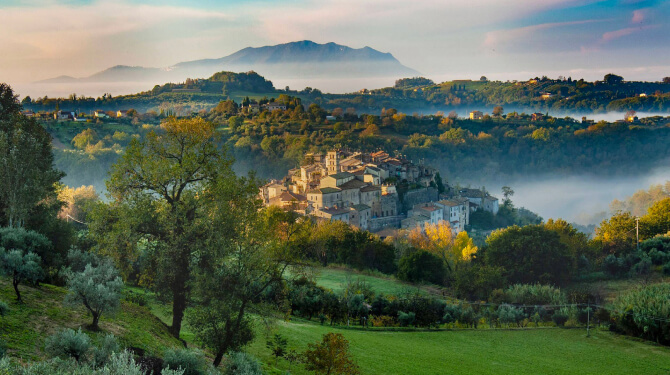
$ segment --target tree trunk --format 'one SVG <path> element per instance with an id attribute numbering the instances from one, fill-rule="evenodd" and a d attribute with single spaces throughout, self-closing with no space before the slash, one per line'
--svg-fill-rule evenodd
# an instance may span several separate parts
<path id="1" fill-rule="evenodd" d="M 100 314 L 93 311 L 91 311 L 91 312 L 93 316 L 93 321 L 91 326 L 92 330 L 98 331 L 99 329 L 99 322 Z"/>
<path id="2" fill-rule="evenodd" d="M 172 311 L 173 315 L 172 324 L 169 330 L 171 334 L 177 338 L 179 338 L 185 309 L 186 309 L 186 297 L 185 282 L 180 278 L 177 285 L 173 288 L 173 307 Z"/>
<path id="3" fill-rule="evenodd" d="M 15 278 L 14 278 L 12 283 L 17 297 L 17 302 L 22 303 L 21 295 L 19 289 L 18 290 L 19 280 Z"/>
<path id="4" fill-rule="evenodd" d="M 220 364 L 221 363 L 224 352 L 221 350 L 219 350 L 216 355 L 214 359 L 213 364 L 214 367 L 218 367 Z"/>

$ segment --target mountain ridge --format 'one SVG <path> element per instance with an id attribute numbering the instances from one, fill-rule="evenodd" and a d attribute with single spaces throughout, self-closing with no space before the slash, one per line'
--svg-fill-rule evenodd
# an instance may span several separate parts
<path id="1" fill-rule="evenodd" d="M 386 76 L 399 78 L 420 75 L 417 71 L 401 64 L 391 53 L 378 51 L 370 47 L 354 48 L 332 42 L 321 44 L 307 40 L 269 46 L 255 47 L 247 47 L 227 56 L 216 58 L 201 59 L 181 62 L 164 68 L 147 67 L 126 65 L 116 65 L 86 77 L 76 78 L 68 76 L 61 76 L 41 81 L 37 83 L 112 82 L 137 81 L 152 81 L 159 83 L 181 80 L 188 78 L 206 78 L 219 71 L 255 71 L 272 78 L 282 78 L 305 77 L 324 78 Z"/>

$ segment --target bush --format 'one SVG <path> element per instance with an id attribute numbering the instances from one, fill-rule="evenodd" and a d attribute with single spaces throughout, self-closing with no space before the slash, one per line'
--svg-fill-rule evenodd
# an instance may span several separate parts
<path id="1" fill-rule="evenodd" d="M 665 275 L 670 275 L 670 262 L 669 262 L 664 265 L 662 270 Z"/>
<path id="2" fill-rule="evenodd" d="M 111 356 L 115 353 L 120 353 L 120 346 L 116 337 L 112 334 L 108 334 L 103 337 L 102 341 L 99 346 L 93 349 L 93 355 L 94 365 L 97 367 L 101 367 L 108 363 Z"/>
<path id="3" fill-rule="evenodd" d="M 607 274 L 614 277 L 618 277 L 627 272 L 626 266 L 622 259 L 617 258 L 614 254 L 610 254 L 603 260 L 602 267 L 603 271 Z"/>
<path id="4" fill-rule="evenodd" d="M 416 317 L 415 313 L 413 312 L 406 313 L 399 310 L 398 315 L 398 319 L 400 326 L 405 327 L 407 327 L 413 325 L 415 321 Z"/>
<path id="5" fill-rule="evenodd" d="M 77 331 L 70 329 L 65 329 L 51 336 L 46 339 L 45 350 L 48 355 L 53 358 L 57 357 L 62 359 L 71 358 L 78 362 L 86 362 L 86 356 L 91 347 L 91 341 L 88 335 L 82 332 L 81 328 Z"/>
<path id="6" fill-rule="evenodd" d="M 203 354 L 198 351 L 186 349 L 170 349 L 165 352 L 163 360 L 164 360 L 164 369 L 182 369 L 184 375 L 202 375 L 206 374 L 206 367 L 207 369 L 206 361 Z"/>
<path id="7" fill-rule="evenodd" d="M 644 256 L 640 261 L 633 265 L 633 266 L 630 271 L 631 275 L 636 276 L 646 275 L 650 273 L 651 272 L 652 262 L 651 258 L 648 256 Z"/>
<path id="8" fill-rule="evenodd" d="M 504 301 L 512 304 L 533 305 L 563 304 L 566 302 L 566 298 L 559 288 L 547 285 L 535 284 L 516 284 L 505 289 L 504 297 Z"/>
<path id="9" fill-rule="evenodd" d="M 523 310 L 514 306 L 507 304 L 503 304 L 498 307 L 497 314 L 498 319 L 500 323 L 504 323 L 508 325 L 513 323 L 520 327 L 522 321 L 527 317 Z"/>
<path id="10" fill-rule="evenodd" d="M 131 291 L 125 291 L 124 294 L 124 300 L 131 303 L 141 306 L 146 306 L 148 302 L 146 296 L 143 294 L 138 293 Z"/>
<path id="11" fill-rule="evenodd" d="M 663 252 L 656 249 L 651 249 L 648 254 L 651 259 L 652 263 L 655 265 L 661 265 L 666 263 L 670 261 L 670 253 Z"/>
<path id="12" fill-rule="evenodd" d="M 9 311 L 9 307 L 6 302 L 0 301 L 0 316 L 5 316 Z"/>
<path id="13" fill-rule="evenodd" d="M 619 296 L 614 302 L 614 308 L 612 314 L 617 329 L 622 332 L 666 345 L 670 344 L 670 321 L 659 320 L 655 317 L 667 317 L 670 306 L 670 284 L 666 283 L 660 283 L 646 286 L 626 293 Z"/>
<path id="14" fill-rule="evenodd" d="M 257 359 L 251 355 L 243 352 L 232 352 L 227 357 L 223 373 L 225 375 L 261 375 L 263 374 L 261 366 Z"/>
<path id="15" fill-rule="evenodd" d="M 25 375 L 130 375 L 145 375 L 145 373 L 139 365 L 135 362 L 131 353 L 125 352 L 116 353 L 111 356 L 108 364 L 100 368 L 92 368 L 87 364 L 83 363 L 79 363 L 70 358 L 66 359 L 55 358 L 47 361 L 37 362 L 25 367 L 19 364 L 13 364 L 8 358 L 0 359 L 0 374 Z M 161 375 L 183 375 L 182 371 L 163 370 Z"/>
<path id="16" fill-rule="evenodd" d="M 378 316 L 372 316 L 370 317 L 370 321 L 373 327 L 392 327 L 397 325 L 395 320 L 393 317 L 386 315 L 382 315 Z"/>
<path id="17" fill-rule="evenodd" d="M 552 320 L 557 326 L 561 327 L 565 325 L 569 318 L 570 317 L 569 312 L 566 308 L 561 308 L 561 309 L 555 312 L 552 316 Z"/>
<path id="18" fill-rule="evenodd" d="M 461 305 L 446 305 L 444 309 L 444 314 L 442 320 L 443 323 L 454 323 L 459 320 L 461 319 L 462 314 L 463 310 Z"/>
<path id="19" fill-rule="evenodd" d="M 6 346 L 4 342 L 5 341 L 0 340 L 0 359 L 4 358 L 6 354 Z"/>

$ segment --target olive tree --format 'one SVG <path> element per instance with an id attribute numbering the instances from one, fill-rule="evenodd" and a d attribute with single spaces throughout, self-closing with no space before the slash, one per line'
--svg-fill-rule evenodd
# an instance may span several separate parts
<path id="1" fill-rule="evenodd" d="M 116 269 L 111 262 L 107 260 L 103 260 L 96 266 L 89 263 L 84 267 L 83 271 L 77 272 L 67 268 L 64 273 L 67 281 L 67 287 L 69 292 L 65 300 L 66 305 L 76 306 L 83 304 L 93 317 L 91 328 L 97 330 L 100 317 L 105 312 L 115 311 L 119 306 L 121 290 L 123 286 L 123 282 Z"/>
<path id="2" fill-rule="evenodd" d="M 15 249 L 7 251 L 3 248 L 0 248 L 0 272 L 8 276 L 12 279 L 12 283 L 18 302 L 22 302 L 20 291 L 18 287 L 22 283 L 26 282 L 35 283 L 43 278 L 43 272 L 41 266 L 41 260 L 39 256 L 32 252 L 25 253 L 21 250 Z"/>

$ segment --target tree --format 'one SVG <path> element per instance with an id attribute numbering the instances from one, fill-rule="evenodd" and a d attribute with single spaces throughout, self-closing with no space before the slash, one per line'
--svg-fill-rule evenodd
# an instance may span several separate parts
<path id="1" fill-rule="evenodd" d="M 34 283 L 40 280 L 43 276 L 43 272 L 40 265 L 41 261 L 40 257 L 36 254 L 32 252 L 25 253 L 21 250 L 15 249 L 7 251 L 3 248 L 0 248 L 0 271 L 4 274 L 12 277 L 12 283 L 18 302 L 22 304 L 22 298 L 18 287 L 22 283 L 27 282 Z"/>
<path id="2" fill-rule="evenodd" d="M 307 371 L 314 371 L 319 374 L 341 374 L 352 375 L 360 373 L 358 366 L 353 360 L 349 352 L 349 344 L 342 334 L 336 333 L 328 333 L 323 336 L 322 341 L 315 344 L 312 343 L 308 344 L 308 349 L 304 352 L 306 367 Z"/>
<path id="3" fill-rule="evenodd" d="M 486 240 L 488 246 L 484 254 L 486 264 L 492 267 L 499 266 L 505 268 L 505 275 L 510 283 L 521 283 L 525 284 L 539 282 L 545 284 L 561 284 L 568 281 L 573 260 L 570 255 L 566 246 L 561 242 L 558 234 L 545 228 L 541 225 L 530 225 L 521 227 L 515 226 L 493 232 Z"/>
<path id="4" fill-rule="evenodd" d="M 600 243 L 605 254 L 612 254 L 616 256 L 626 255 L 635 248 L 636 238 L 635 228 L 636 226 L 635 218 L 628 212 L 619 212 L 614 214 L 611 218 L 602 222 L 596 229 L 596 234 L 595 241 Z"/>
<path id="5" fill-rule="evenodd" d="M 496 106 L 495 108 L 494 106 L 493 113 L 492 111 L 494 117 L 498 117 L 502 116 L 503 112 L 503 107 L 501 106 Z"/>
<path id="6" fill-rule="evenodd" d="M 100 260 L 96 266 L 88 262 L 83 271 L 77 272 L 70 269 L 66 270 L 64 274 L 69 293 L 66 297 L 65 301 L 67 305 L 76 306 L 82 304 L 88 309 L 91 314 L 93 319 L 91 328 L 95 330 L 99 329 L 99 320 L 103 312 L 108 312 L 116 310 L 119 306 L 120 302 L 120 296 L 123 286 L 123 282 L 111 261 L 107 260 Z"/>
<path id="7" fill-rule="evenodd" d="M 10 120 L 13 116 L 19 115 L 22 108 L 18 100 L 18 96 L 14 94 L 13 90 L 8 84 L 4 83 L 0 83 L 0 122 L 6 121 Z"/>
<path id="8" fill-rule="evenodd" d="M 400 258 L 398 266 L 398 278 L 402 280 L 413 282 L 429 282 L 440 285 L 444 284 L 446 274 L 445 263 L 443 259 L 436 255 L 422 250 L 419 250 Z"/>
<path id="9" fill-rule="evenodd" d="M 641 239 L 648 238 L 661 234 L 670 233 L 670 198 L 665 198 L 653 204 L 648 210 L 646 215 L 641 218 Z"/>
<path id="10" fill-rule="evenodd" d="M 215 201 L 208 217 L 211 225 L 207 241 L 210 245 L 207 251 L 200 252 L 198 266 L 195 270 L 193 283 L 195 304 L 188 318 L 198 341 L 214 353 L 214 365 L 218 366 L 226 352 L 237 350 L 252 340 L 254 336 L 253 320 L 249 312 L 253 312 L 258 316 L 268 316 L 274 312 L 281 296 L 283 274 L 292 261 L 294 248 L 290 244 L 290 236 L 285 238 L 274 235 L 272 223 L 261 209 L 262 203 L 257 197 L 259 183 L 249 178 L 223 180 L 210 188 Z"/>
<path id="11" fill-rule="evenodd" d="M 225 236 L 225 225 L 215 229 L 222 231 L 212 231 L 209 209 L 214 206 L 215 200 L 235 200 L 238 190 L 223 191 L 216 186 L 227 180 L 235 180 L 235 176 L 231 169 L 232 159 L 217 147 L 218 135 L 213 124 L 199 118 L 182 120 L 172 118 L 163 123 L 159 131 L 152 131 L 142 140 L 132 139 L 125 153 L 112 168 L 106 186 L 113 200 L 110 204 L 102 204 L 92 213 L 93 219 L 89 228 L 100 252 L 114 257 L 126 273 L 139 254 L 138 244 L 141 240 L 150 245 L 145 251 L 144 255 L 148 265 L 141 276 L 147 285 L 172 298 L 173 321 L 169 331 L 178 338 L 189 299 L 189 285 L 198 260 L 197 255 L 207 249 L 210 233 Z M 214 192 L 224 192 L 227 196 L 216 196 Z M 228 215 L 228 222 L 238 219 Z"/>
<path id="12" fill-rule="evenodd" d="M 610 73 L 604 76 L 604 82 L 607 84 L 613 85 L 622 83 L 623 81 L 623 77 Z"/>
<path id="13" fill-rule="evenodd" d="M 51 135 L 38 123 L 33 119 L 26 118 L 19 113 L 21 108 L 8 85 L 0 84 L 0 209 L 2 222 L 11 227 L 24 227 L 31 213 L 43 206 L 47 206 L 51 200 L 55 200 L 55 184 L 59 181 L 63 174 L 52 167 L 54 161 L 51 143 Z"/>
<path id="14" fill-rule="evenodd" d="M 513 196 L 515 192 L 514 191 L 511 187 L 507 186 L 503 186 L 502 188 L 503 198 L 503 205 L 510 208 L 513 208 L 512 203 L 511 197 Z"/>
<path id="15" fill-rule="evenodd" d="M 97 132 L 95 130 L 88 128 L 75 136 L 71 142 L 77 149 L 84 150 L 88 146 L 96 143 L 99 139 Z"/>
<path id="16" fill-rule="evenodd" d="M 266 342 L 266 347 L 271 350 L 272 354 L 275 358 L 275 363 L 279 358 L 283 358 L 287 354 L 287 350 L 288 340 L 280 334 L 274 334 L 274 336 Z"/>
<path id="17" fill-rule="evenodd" d="M 664 77 L 662 80 L 663 83 L 666 84 L 670 84 L 670 77 Z"/>

